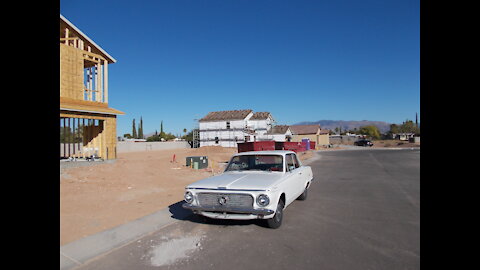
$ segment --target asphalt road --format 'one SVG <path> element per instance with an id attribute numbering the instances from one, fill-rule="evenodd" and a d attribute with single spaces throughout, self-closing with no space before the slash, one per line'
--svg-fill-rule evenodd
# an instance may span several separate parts
<path id="1" fill-rule="evenodd" d="M 420 269 L 420 150 L 362 150 L 351 151 L 320 152 L 320 158 L 311 164 L 316 181 L 312 184 L 306 201 L 294 201 L 284 212 L 283 224 L 278 230 L 269 229 L 260 221 L 228 221 L 220 220 L 210 224 L 181 208 L 181 202 L 170 206 L 170 211 L 177 222 L 92 260 L 76 269 L 209 269 L 335 269 Z"/>

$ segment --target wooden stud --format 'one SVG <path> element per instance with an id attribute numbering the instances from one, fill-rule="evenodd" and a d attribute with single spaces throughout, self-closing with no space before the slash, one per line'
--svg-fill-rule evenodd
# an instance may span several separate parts
<path id="1" fill-rule="evenodd" d="M 63 137 L 62 135 L 63 141 L 62 139 L 64 148 L 63 151 L 63 155 L 65 158 L 66 152 L 66 142 L 65 138 L 66 132 L 66 127 L 65 122 L 66 124 L 66 118 L 63 118 Z"/>
<path id="2" fill-rule="evenodd" d="M 107 103 L 108 103 L 108 61 L 106 60 L 104 60 L 104 102 Z"/>
<path id="3" fill-rule="evenodd" d="M 73 154 L 75 157 L 75 152 L 76 148 L 75 145 L 76 141 L 75 124 L 75 118 L 72 118 L 73 123 L 72 127 L 73 143 Z"/>
<path id="4" fill-rule="evenodd" d="M 83 118 L 82 121 L 82 135 L 83 133 L 82 138 L 83 136 L 82 141 L 82 157 L 85 158 L 85 148 L 87 140 L 86 141 L 87 132 L 85 126 L 85 118 Z"/>
<path id="5" fill-rule="evenodd" d="M 95 101 L 98 102 L 99 102 L 99 89 L 100 91 L 99 84 L 99 68 L 100 64 L 98 62 L 95 66 L 95 97 Z"/>
<path id="6" fill-rule="evenodd" d="M 99 98 L 101 102 L 104 102 L 103 91 L 103 66 L 101 62 L 99 64 L 99 81 L 100 81 L 99 85 L 99 89 L 100 93 Z"/>

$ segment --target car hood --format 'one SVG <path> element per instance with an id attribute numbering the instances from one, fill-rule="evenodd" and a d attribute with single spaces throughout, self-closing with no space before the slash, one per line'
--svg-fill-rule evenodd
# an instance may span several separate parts
<path id="1" fill-rule="evenodd" d="M 265 190 L 272 186 L 275 182 L 281 179 L 284 175 L 284 173 L 276 172 L 247 172 L 243 173 L 239 172 L 229 172 L 216 176 L 214 176 L 200 180 L 191 184 L 186 187 L 189 188 L 216 189 L 257 190 Z"/>

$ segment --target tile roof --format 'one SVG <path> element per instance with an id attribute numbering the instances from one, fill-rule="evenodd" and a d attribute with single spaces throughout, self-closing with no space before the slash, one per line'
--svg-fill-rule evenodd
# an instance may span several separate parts
<path id="1" fill-rule="evenodd" d="M 290 126 L 290 128 L 293 134 L 301 135 L 308 134 L 317 134 L 318 130 L 320 129 L 320 125 L 316 124 L 317 125 L 294 125 Z"/>
<path id="2" fill-rule="evenodd" d="M 246 118 L 252 111 L 253 110 L 248 109 L 246 110 L 239 110 L 223 111 L 211 112 L 209 113 L 204 117 L 199 120 L 199 122 L 213 121 L 232 120 L 241 120 Z"/>

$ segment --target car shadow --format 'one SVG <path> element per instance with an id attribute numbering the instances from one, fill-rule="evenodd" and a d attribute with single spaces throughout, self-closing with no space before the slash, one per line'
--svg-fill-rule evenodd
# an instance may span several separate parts
<path id="1" fill-rule="evenodd" d="M 267 228 L 265 220 L 254 219 L 250 220 L 239 220 L 217 219 L 213 219 L 209 218 L 199 215 L 193 214 L 192 210 L 185 209 L 181 206 L 185 201 L 180 201 L 173 204 L 168 207 L 170 213 L 172 214 L 171 217 L 178 220 L 187 221 L 195 223 L 222 226 L 236 226 L 240 225 L 241 226 L 250 225 L 254 224 L 258 226 Z"/>

